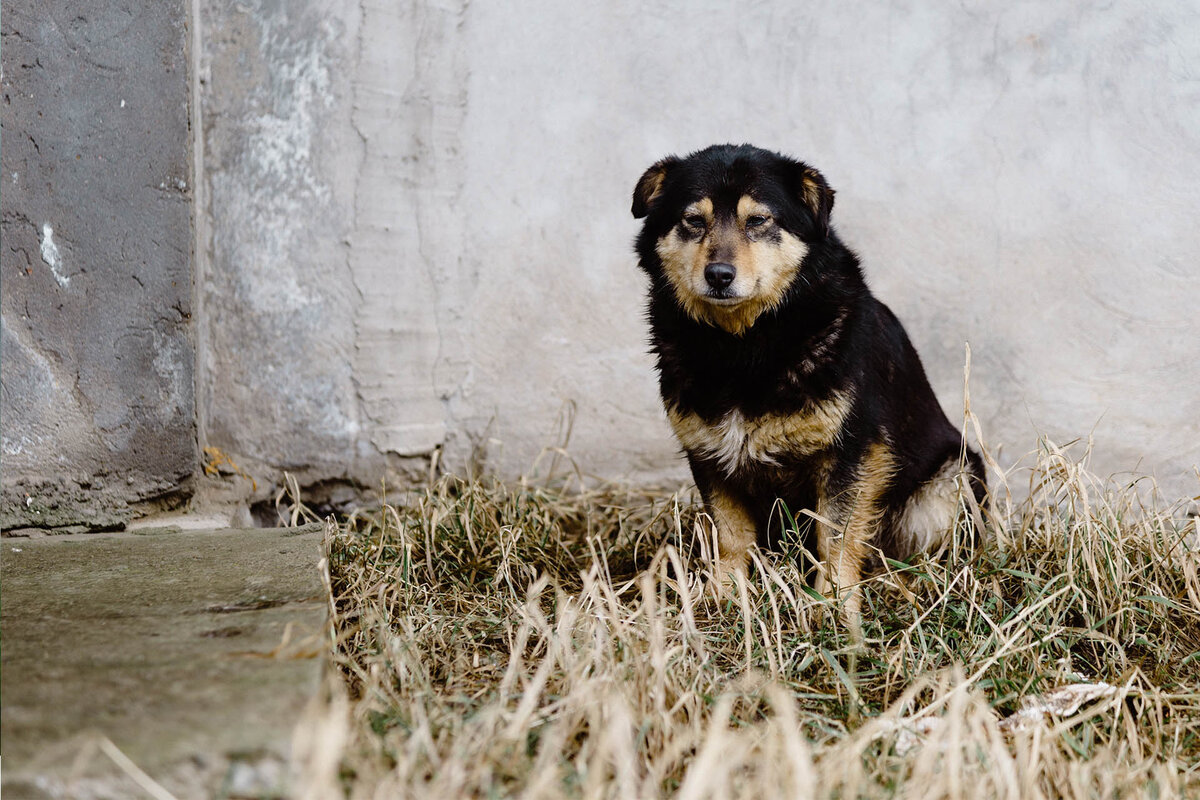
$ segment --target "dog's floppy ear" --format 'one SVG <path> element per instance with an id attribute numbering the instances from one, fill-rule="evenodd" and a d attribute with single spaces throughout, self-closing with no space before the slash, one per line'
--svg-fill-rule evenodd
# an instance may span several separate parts
<path id="1" fill-rule="evenodd" d="M 818 229 L 823 236 L 829 232 L 829 220 L 834 201 L 834 191 L 828 184 L 823 176 L 815 169 L 806 165 L 801 165 L 800 172 L 800 191 L 801 197 L 807 207 L 811 210 Z"/>
<path id="2" fill-rule="evenodd" d="M 679 163 L 679 158 L 672 156 L 668 156 L 647 169 L 638 182 L 633 193 L 632 215 L 639 219 L 647 216 L 653 203 L 661 193 L 662 187 L 670 168 Z"/>

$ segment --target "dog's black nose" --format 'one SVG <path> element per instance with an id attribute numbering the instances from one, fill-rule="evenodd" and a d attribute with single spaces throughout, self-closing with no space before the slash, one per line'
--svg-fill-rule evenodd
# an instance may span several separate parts
<path id="1" fill-rule="evenodd" d="M 712 289 L 717 290 L 722 290 L 727 288 L 733 281 L 736 275 L 736 270 L 733 265 L 725 263 L 715 262 L 707 265 L 705 271 L 705 280 Z"/>

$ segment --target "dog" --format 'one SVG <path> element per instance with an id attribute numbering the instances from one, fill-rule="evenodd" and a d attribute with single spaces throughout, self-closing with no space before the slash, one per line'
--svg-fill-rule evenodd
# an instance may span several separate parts
<path id="1" fill-rule="evenodd" d="M 835 194 L 818 170 L 781 154 L 746 145 L 715 145 L 683 157 L 669 156 L 645 170 L 633 193 L 632 216 L 645 221 L 635 243 L 640 266 L 649 276 L 648 318 L 663 404 L 716 530 L 718 587 L 745 571 L 750 546 L 777 544 L 769 523 L 779 500 L 794 512 L 809 509 L 817 522 L 803 527 L 809 553 L 815 528 L 817 590 L 841 600 L 844 619 L 861 642 L 861 578 L 878 553 L 899 561 L 946 545 L 956 524 L 963 490 L 983 504 L 987 487 L 982 462 L 942 411 L 914 348 L 896 316 L 868 290 L 857 256 L 840 240 L 829 222 Z"/>

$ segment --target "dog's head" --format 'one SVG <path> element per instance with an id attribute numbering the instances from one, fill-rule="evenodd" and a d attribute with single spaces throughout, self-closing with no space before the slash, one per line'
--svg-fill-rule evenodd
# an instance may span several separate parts
<path id="1" fill-rule="evenodd" d="M 671 156 L 650 167 L 638 182 L 633 195 L 632 215 L 646 220 L 638 244 L 643 267 L 653 274 L 660 270 L 685 312 L 692 318 L 740 335 L 763 313 L 782 303 L 812 247 L 829 237 L 829 219 L 834 194 L 818 171 L 784 156 L 747 145 L 716 145 L 682 158 Z"/>

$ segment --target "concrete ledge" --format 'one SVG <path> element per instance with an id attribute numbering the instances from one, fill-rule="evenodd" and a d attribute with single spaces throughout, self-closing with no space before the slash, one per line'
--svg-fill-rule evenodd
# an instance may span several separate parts
<path id="1" fill-rule="evenodd" d="M 152 778 L 180 798 L 285 796 L 293 728 L 320 687 L 327 606 L 319 570 L 321 525 L 300 528 L 178 531 L 159 528 L 143 533 L 77 535 L 4 540 L 2 548 L 2 690 L 3 794 L 6 799 L 68 796 L 106 798 L 147 796 L 131 775 L 96 747 L 104 736 Z"/>

